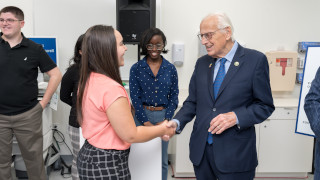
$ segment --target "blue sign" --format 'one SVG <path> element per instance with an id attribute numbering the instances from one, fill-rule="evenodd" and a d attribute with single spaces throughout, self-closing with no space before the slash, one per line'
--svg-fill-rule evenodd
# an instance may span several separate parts
<path id="1" fill-rule="evenodd" d="M 42 45 L 44 49 L 53 61 L 57 64 L 57 51 L 56 38 L 45 38 L 31 37 L 33 38 L 28 38 L 38 44 L 41 44 Z"/>

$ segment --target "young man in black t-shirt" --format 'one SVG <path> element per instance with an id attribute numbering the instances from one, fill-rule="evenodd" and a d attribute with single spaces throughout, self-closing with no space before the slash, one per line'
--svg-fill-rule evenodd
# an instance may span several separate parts
<path id="1" fill-rule="evenodd" d="M 61 74 L 55 63 L 51 59 L 44 50 L 42 46 L 24 37 L 21 31 L 24 25 L 24 15 L 21 9 L 13 6 L 9 6 L 3 8 L 0 12 L 0 81 L 1 85 L 0 92 L 0 167 L 0 175 L 1 179 L 11 179 L 11 165 L 12 143 L 13 132 L 16 137 L 26 166 L 29 179 L 46 180 L 46 175 L 43 160 L 42 114 L 42 111 L 50 100 L 61 80 Z M 38 89 L 37 77 L 38 73 L 38 67 L 43 72 L 47 73 L 50 78 L 47 89 L 41 101 L 37 101 Z"/>

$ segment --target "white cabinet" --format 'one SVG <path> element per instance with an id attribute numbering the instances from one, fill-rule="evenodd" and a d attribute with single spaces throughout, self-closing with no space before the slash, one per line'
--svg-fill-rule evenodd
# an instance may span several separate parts
<path id="1" fill-rule="evenodd" d="M 174 173 L 175 177 L 195 177 L 194 171 L 193 169 L 193 165 L 190 160 L 189 155 L 189 145 L 190 137 L 192 130 L 194 122 L 194 120 L 191 121 L 191 122 L 187 124 L 181 134 L 175 136 L 175 148 L 176 150 L 175 155 L 173 161 L 174 168 Z"/>
<path id="2" fill-rule="evenodd" d="M 297 134 L 295 132 L 295 128 L 297 113 L 297 107 L 284 108 L 282 107 L 277 107 L 272 115 L 264 122 L 255 126 L 257 138 L 257 148 L 259 165 L 256 170 L 256 177 L 306 177 L 307 172 L 311 172 L 313 153 L 313 144 L 314 138 L 308 136 Z M 189 158 L 189 141 L 193 125 L 193 121 L 186 126 L 181 134 L 176 136 L 175 144 L 173 144 L 176 150 L 173 158 L 173 165 L 175 177 L 195 177 L 192 164 Z"/>
<path id="3" fill-rule="evenodd" d="M 265 121 L 256 127 L 259 131 L 257 135 L 258 158 L 259 164 L 257 168 L 257 172 L 256 177 L 305 177 L 307 172 L 311 172 L 312 168 L 313 148 L 313 144 L 314 138 L 308 136 L 297 134 L 295 133 L 295 129 L 297 112 L 297 108 L 276 108 L 273 114 Z"/>

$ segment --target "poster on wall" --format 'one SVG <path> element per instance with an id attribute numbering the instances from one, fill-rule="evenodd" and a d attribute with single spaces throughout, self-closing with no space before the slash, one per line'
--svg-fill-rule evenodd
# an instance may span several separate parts
<path id="1" fill-rule="evenodd" d="M 29 39 L 37 43 L 42 45 L 44 49 L 50 57 L 59 67 L 58 62 L 57 56 L 58 57 L 57 51 L 57 47 L 56 38 L 52 37 L 29 37 Z"/>
<path id="2" fill-rule="evenodd" d="M 309 91 L 311 84 L 320 65 L 320 46 L 309 46 L 306 51 L 305 64 L 303 72 L 303 78 L 301 86 L 300 96 L 299 101 L 298 112 L 297 117 L 296 128 L 295 133 L 311 136 L 315 136 L 314 133 L 311 128 L 305 112 L 304 107 L 305 97 Z"/>

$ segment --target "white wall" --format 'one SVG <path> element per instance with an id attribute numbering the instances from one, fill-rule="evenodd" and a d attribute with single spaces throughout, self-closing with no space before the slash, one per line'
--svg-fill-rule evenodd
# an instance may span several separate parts
<path id="1" fill-rule="evenodd" d="M 157 8 L 162 10 L 157 12 L 157 26 L 163 30 L 167 37 L 168 43 L 167 47 L 171 50 L 172 43 L 181 42 L 185 44 L 185 60 L 182 67 L 177 67 L 179 78 L 179 86 L 181 92 L 185 92 L 188 86 L 198 54 L 198 40 L 196 35 L 199 31 L 199 25 L 202 18 L 208 14 L 217 11 L 223 11 L 227 13 L 233 23 L 235 31 L 235 37 L 241 44 L 245 44 L 249 48 L 253 48 L 263 52 L 274 50 L 280 47 L 286 50 L 296 51 L 298 41 L 320 41 L 320 25 L 317 21 L 317 17 L 320 17 L 320 1 L 316 0 L 303 1 L 299 0 L 227 0 L 223 1 L 213 0 L 200 0 L 196 1 L 174 0 L 158 0 L 157 4 Z M 36 36 L 56 36 L 58 40 L 58 45 L 60 68 L 63 74 L 68 66 L 68 61 L 72 57 L 74 45 L 79 35 L 83 33 L 91 26 L 97 24 L 106 24 L 116 27 L 116 17 L 115 0 L 48 0 L 1 0 L 0 7 L 11 2 L 24 10 L 27 14 L 34 15 L 33 19 L 26 19 L 26 27 L 22 30 L 32 33 Z M 59 129 L 65 134 L 68 144 L 70 139 L 67 134 L 68 117 L 70 108 L 61 101 L 58 105 L 58 111 L 54 113 L 54 122 L 59 123 Z M 129 46 L 125 59 L 128 67 L 137 60 L 136 46 Z M 286 95 L 298 96 L 299 92 L 299 87 L 298 85 L 293 93 L 286 93 Z M 168 54 L 164 55 L 167 59 L 171 60 L 171 54 L 170 50 Z M 62 154 L 69 154 L 68 150 L 64 149 Z M 35 27 L 27 30 L 28 25 L 33 23 L 30 27 Z M 129 71 L 123 67 L 124 71 Z"/>
<path id="2" fill-rule="evenodd" d="M 256 49 L 263 52 L 274 50 L 281 46 L 286 50 L 296 51 L 298 41 L 320 41 L 320 25 L 317 21 L 317 17 L 320 17 L 320 12 L 318 9 L 320 6 L 320 1 L 314 0 L 303 1 L 299 0 L 227 0 L 223 1 L 219 0 L 202 0 L 196 1 L 174 0 L 163 0 L 162 6 L 161 29 L 166 33 L 169 48 L 175 42 L 185 42 L 185 62 L 183 66 L 178 68 L 179 82 L 180 89 L 184 89 L 188 88 L 189 81 L 198 55 L 198 40 L 196 35 L 199 31 L 200 22 L 205 15 L 217 11 L 225 11 L 230 18 L 233 24 L 235 31 L 235 39 L 241 43 L 246 45 L 246 47 Z"/>

